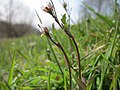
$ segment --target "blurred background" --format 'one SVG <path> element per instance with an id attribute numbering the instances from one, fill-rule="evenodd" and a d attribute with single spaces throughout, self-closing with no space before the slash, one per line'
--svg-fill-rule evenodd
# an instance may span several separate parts
<path id="1" fill-rule="evenodd" d="M 35 10 L 37 11 L 43 22 L 45 26 L 51 27 L 52 23 L 55 23 L 56 27 L 58 27 L 55 22 L 53 18 L 48 14 L 44 12 L 43 12 L 41 8 L 47 6 L 49 0 L 0 0 L 0 38 L 6 38 L 19 37 L 24 35 L 27 34 L 39 33 L 37 25 L 39 23 L 36 13 L 35 15 Z M 71 22 L 72 24 L 76 23 L 81 22 L 88 19 L 90 17 L 88 16 L 96 17 L 93 13 L 86 9 L 86 8 L 83 3 L 85 3 L 89 5 L 91 7 L 97 12 L 104 15 L 108 16 L 112 16 L 113 15 L 114 7 L 114 0 L 53 0 L 59 18 L 61 19 L 63 14 L 65 13 L 65 11 L 62 6 L 63 2 L 66 2 L 67 4 L 67 9 L 68 9 L 71 16 Z M 118 5 L 120 2 L 120 0 L 118 0 Z"/>
<path id="2" fill-rule="evenodd" d="M 47 38 L 45 36 L 41 37 L 38 25 L 40 22 L 34 10 L 36 10 L 43 23 L 43 25 L 49 28 L 53 32 L 51 36 L 55 42 L 59 42 L 62 45 L 65 52 L 70 61 L 71 66 L 73 74 L 72 76 L 73 84 L 72 83 L 73 90 L 78 90 L 77 84 L 82 84 L 84 88 L 84 83 L 87 89 L 92 90 L 120 90 L 120 0 L 52 0 L 55 6 L 56 11 L 59 21 L 61 18 L 63 22 L 68 21 L 67 23 L 69 23 L 68 17 L 64 15 L 66 13 L 63 7 L 64 2 L 67 6 L 66 9 L 71 16 L 70 24 L 71 22 L 70 31 L 75 39 L 78 48 L 80 52 L 81 65 L 83 84 L 79 79 L 75 80 L 77 77 L 78 66 L 76 49 L 75 46 L 74 41 L 66 36 L 66 35 L 59 27 L 56 23 L 52 16 L 42 10 L 43 8 L 47 6 L 50 0 L 0 0 L 0 90 L 50 90 L 50 86 L 52 90 L 63 90 L 71 85 L 69 85 L 68 69 L 68 65 L 63 54 L 59 48 L 58 48 Z M 58 64 L 59 61 L 60 66 L 63 71 L 63 75 L 60 71 Z M 54 24 L 55 28 L 50 28 Z M 76 77 L 73 76 L 76 75 Z"/>

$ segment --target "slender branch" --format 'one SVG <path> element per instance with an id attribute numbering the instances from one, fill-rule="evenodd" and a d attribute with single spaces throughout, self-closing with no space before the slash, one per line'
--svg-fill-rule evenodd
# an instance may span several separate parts
<path id="1" fill-rule="evenodd" d="M 63 48 L 61 48 L 62 51 L 66 59 L 68 64 L 69 72 L 70 84 L 70 90 L 71 90 L 72 84 L 72 79 L 71 74 L 70 63 L 66 54 Z"/>
<path id="2" fill-rule="evenodd" d="M 54 52 L 52 47 L 48 38 L 47 38 L 49 45 L 53 53 L 55 59 L 60 70 L 62 74 L 63 76 L 64 74 L 60 66 L 60 64 Z"/>
<path id="3" fill-rule="evenodd" d="M 73 40 L 76 50 L 77 54 L 78 65 L 79 69 L 79 79 L 81 79 L 81 72 L 80 59 L 80 55 L 78 47 L 76 42 L 73 36 L 67 28 L 67 30 L 65 29 L 63 24 L 60 24 L 59 19 L 58 21 L 57 15 L 53 16 L 55 15 L 51 14 L 60 27 L 61 27 L 68 36 L 69 37 Z"/>
<path id="4" fill-rule="evenodd" d="M 72 82 L 72 78 L 71 74 L 70 63 L 67 55 L 64 50 L 62 46 L 59 42 L 55 42 L 49 35 L 48 38 L 59 48 L 60 48 L 63 53 L 64 56 L 66 61 L 67 61 L 67 63 L 69 71 L 70 84 L 70 90 L 71 90 Z"/>
<path id="5" fill-rule="evenodd" d="M 79 79 L 81 79 L 81 68 L 80 55 L 79 50 L 76 42 L 73 36 L 72 39 L 75 45 L 77 52 L 78 65 L 79 69 L 79 73 L 78 76 L 79 74 Z"/>
<path id="6" fill-rule="evenodd" d="M 78 76 L 79 74 L 79 79 L 81 79 L 81 68 L 80 55 L 78 47 L 76 42 L 73 36 L 68 30 L 64 30 L 65 32 L 68 36 L 69 37 L 71 38 L 75 46 L 77 54 L 78 65 L 79 69 L 79 73 Z"/>
<path id="7" fill-rule="evenodd" d="M 60 27 L 61 28 L 63 28 L 63 25 L 61 24 L 60 23 L 57 17 L 57 16 L 52 15 L 55 20 Z"/>

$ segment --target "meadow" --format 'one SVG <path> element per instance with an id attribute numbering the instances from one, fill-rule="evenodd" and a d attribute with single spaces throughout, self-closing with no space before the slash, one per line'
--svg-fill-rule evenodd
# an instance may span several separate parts
<path id="1" fill-rule="evenodd" d="M 63 52 L 45 35 L 44 34 L 41 38 L 41 35 L 27 35 L 20 38 L 4 39 L 0 40 L 0 90 L 71 90 L 78 90 L 78 88 L 81 90 L 119 90 L 120 88 L 120 24 L 120 17 L 118 13 L 117 12 L 112 16 L 104 16 L 94 11 L 92 8 L 88 7 L 88 9 L 92 11 L 96 16 L 96 18 L 94 18 L 90 17 L 89 19 L 85 20 L 81 23 L 75 24 L 70 26 L 70 32 L 74 37 L 77 43 L 77 46 L 79 50 L 80 54 L 80 62 L 81 74 L 81 78 L 78 78 L 79 65 L 78 65 L 76 48 L 73 41 L 68 37 L 66 35 L 62 29 L 56 30 L 53 25 L 50 29 L 52 33 L 51 36 L 55 41 L 59 42 L 62 46 L 69 61 L 70 65 L 67 62 Z M 65 16 L 64 15 L 62 21 L 64 25 L 66 24 L 65 20 Z M 69 69 L 70 67 L 71 73 L 70 74 L 68 67 Z M 72 74 L 70 79 L 69 75 Z"/>

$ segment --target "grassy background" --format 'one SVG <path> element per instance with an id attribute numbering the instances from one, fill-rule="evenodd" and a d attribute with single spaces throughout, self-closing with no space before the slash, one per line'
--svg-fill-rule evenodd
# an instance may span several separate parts
<path id="1" fill-rule="evenodd" d="M 61 51 L 54 45 L 50 42 L 49 42 L 45 36 L 41 37 L 40 35 L 29 35 L 31 36 L 26 36 L 19 38 L 8 39 L 4 39 L 0 40 L 0 90 L 13 90 L 17 89 L 24 90 L 31 90 L 29 89 L 42 90 L 51 89 L 62 90 L 66 89 L 69 82 L 65 82 L 68 78 L 68 71 L 66 65 L 64 61 L 64 56 L 63 56 Z M 75 36 L 79 49 L 81 56 L 81 63 L 83 79 L 85 80 L 86 84 L 86 89 L 89 90 L 119 90 L 120 88 L 120 36 L 120 32 L 119 19 L 115 17 L 107 17 L 100 15 L 97 12 L 96 15 L 99 16 L 95 19 L 89 18 L 89 20 L 86 20 L 81 23 L 76 24 L 71 26 L 71 33 Z M 55 40 L 59 41 L 63 46 L 68 56 L 72 66 L 75 68 L 77 64 L 76 60 L 76 56 L 72 57 L 71 52 L 70 54 L 71 46 L 69 40 L 66 36 L 62 30 L 53 30 L 51 29 L 53 33 Z M 64 73 L 64 78 L 60 71 L 58 65 L 57 67 L 56 58 L 60 63 L 61 67 Z M 76 83 L 74 79 L 73 82 L 72 86 L 73 90 L 75 90 L 78 88 Z M 88 7 L 88 8 L 92 10 L 92 9 Z M 51 44 L 52 48 L 50 46 Z"/>

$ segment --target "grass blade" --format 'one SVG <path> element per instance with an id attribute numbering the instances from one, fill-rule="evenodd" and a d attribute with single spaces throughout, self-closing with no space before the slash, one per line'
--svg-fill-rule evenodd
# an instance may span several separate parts
<path id="1" fill-rule="evenodd" d="M 64 89 L 67 90 L 67 86 L 66 79 L 66 72 L 64 72 Z"/>
<path id="2" fill-rule="evenodd" d="M 120 69 L 120 65 L 116 65 L 115 70 L 115 72 L 113 76 L 112 82 L 110 86 L 110 89 L 108 90 L 117 90 L 117 82 L 119 75 L 120 77 L 120 71 L 119 73 Z"/>
<path id="3" fill-rule="evenodd" d="M 26 59 L 29 60 L 31 60 L 19 50 L 17 50 L 18 53 Z"/>
<path id="4" fill-rule="evenodd" d="M 10 72 L 8 80 L 8 84 L 11 85 L 12 84 L 13 76 L 14 68 L 16 56 L 16 51 L 14 51 L 14 53 L 11 66 L 10 68 Z"/>
<path id="5" fill-rule="evenodd" d="M 106 56 L 102 54 L 103 59 L 107 61 L 113 68 L 114 70 L 115 68 L 115 67 L 112 62 L 111 62 L 105 57 Z"/>
<path id="6" fill-rule="evenodd" d="M 113 26 L 113 24 L 111 20 L 110 20 L 106 17 L 98 13 L 92 8 L 88 5 L 84 3 L 83 3 L 89 10 L 99 17 L 99 18 L 110 26 Z"/>
<path id="7" fill-rule="evenodd" d="M 81 90 L 86 90 L 86 85 L 78 78 L 72 73 L 72 75 L 78 85 L 80 89 Z"/>
<path id="8" fill-rule="evenodd" d="M 48 90 L 51 90 L 50 80 L 51 74 L 51 70 L 49 68 L 48 77 Z"/>

